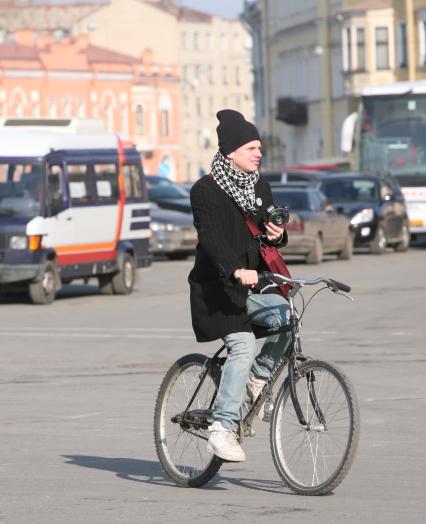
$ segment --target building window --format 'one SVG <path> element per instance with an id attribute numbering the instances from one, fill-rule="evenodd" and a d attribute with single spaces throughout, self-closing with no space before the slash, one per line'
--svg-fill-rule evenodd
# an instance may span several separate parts
<path id="1" fill-rule="evenodd" d="M 163 108 L 160 112 L 160 135 L 163 137 L 168 137 L 170 132 L 169 125 L 169 111 Z"/>
<path id="2" fill-rule="evenodd" d="M 387 27 L 376 27 L 375 30 L 376 56 L 376 70 L 385 70 L 389 69 L 389 43 L 388 32 L 389 32 Z"/>
<path id="3" fill-rule="evenodd" d="M 364 28 L 357 28 L 356 32 L 357 38 L 357 69 L 360 71 L 365 71 L 366 67 L 365 54 L 365 32 Z"/>
<path id="4" fill-rule="evenodd" d="M 139 103 L 136 107 L 136 112 L 135 110 L 136 116 L 136 134 L 139 135 L 143 135 L 144 133 L 144 117 L 143 106 Z"/>
<path id="5" fill-rule="evenodd" d="M 352 64 L 352 44 L 351 31 L 351 27 L 346 28 L 347 48 L 347 70 L 350 71 L 353 69 Z"/>
<path id="6" fill-rule="evenodd" d="M 209 82 L 210 84 L 214 84 L 214 80 L 213 69 L 212 65 L 208 65 L 208 76 Z"/>
<path id="7" fill-rule="evenodd" d="M 209 32 L 207 33 L 206 34 L 206 48 L 207 50 L 211 50 L 212 46 L 211 34 Z"/>
<path id="8" fill-rule="evenodd" d="M 186 32 L 182 32 L 181 37 L 181 41 L 182 47 L 183 49 L 187 49 L 187 36 Z"/>
<path id="9" fill-rule="evenodd" d="M 193 46 L 194 50 L 198 50 L 199 48 L 199 37 L 198 32 L 194 32 L 193 37 Z"/>
<path id="10" fill-rule="evenodd" d="M 400 68 L 406 68 L 408 63 L 407 58 L 408 54 L 407 49 L 407 27 L 405 21 L 401 21 L 399 24 L 398 29 L 398 63 Z"/>
<path id="11" fill-rule="evenodd" d="M 197 97 L 196 100 L 196 110 L 197 116 L 201 117 L 202 115 L 202 103 L 200 97 Z"/>
<path id="12" fill-rule="evenodd" d="M 224 65 L 222 67 L 222 82 L 223 84 L 227 84 L 228 83 L 227 74 L 227 67 L 228 66 Z"/>
<path id="13" fill-rule="evenodd" d="M 240 67 L 238 66 L 236 66 L 235 69 L 235 81 L 237 85 L 240 85 L 241 83 L 240 71 Z"/>

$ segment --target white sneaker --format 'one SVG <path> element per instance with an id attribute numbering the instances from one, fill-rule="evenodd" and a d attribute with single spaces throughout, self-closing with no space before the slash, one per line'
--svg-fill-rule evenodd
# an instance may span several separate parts
<path id="1" fill-rule="evenodd" d="M 247 382 L 246 386 L 249 398 L 254 403 L 262 391 L 267 381 L 264 379 L 257 378 L 250 372 Z M 257 416 L 264 421 L 269 421 L 273 408 L 272 398 L 267 398 L 260 408 Z"/>
<path id="2" fill-rule="evenodd" d="M 237 442 L 238 438 L 237 434 L 233 431 L 224 427 L 219 421 L 216 421 L 207 428 L 210 434 L 207 445 L 207 451 L 212 454 L 213 454 L 226 461 L 241 462 L 246 460 L 245 452 Z"/>

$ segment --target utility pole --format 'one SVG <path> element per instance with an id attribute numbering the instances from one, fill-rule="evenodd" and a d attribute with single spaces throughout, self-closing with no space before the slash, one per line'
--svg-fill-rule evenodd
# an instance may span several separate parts
<path id="1" fill-rule="evenodd" d="M 323 126 L 323 156 L 328 157 L 332 157 L 334 150 L 334 135 L 332 99 L 331 68 L 331 51 L 330 40 L 329 17 L 329 0 L 320 0 L 319 5 L 319 36 L 320 66 L 321 106 L 321 115 Z"/>
<path id="2" fill-rule="evenodd" d="M 266 119 L 266 130 L 268 139 L 267 154 L 270 167 L 275 167 L 274 164 L 275 155 L 274 148 L 275 147 L 273 137 L 274 130 L 273 121 L 273 108 L 271 108 L 271 77 L 269 39 L 269 4 L 268 0 L 262 0 L 262 7 L 261 11 L 262 23 L 262 54 L 263 66 L 264 103 L 265 105 L 264 112 Z"/>
<path id="3" fill-rule="evenodd" d="M 408 78 L 409 81 L 416 81 L 416 69 L 415 46 L 414 21 L 413 0 L 405 0 L 406 19 L 407 35 Z"/>

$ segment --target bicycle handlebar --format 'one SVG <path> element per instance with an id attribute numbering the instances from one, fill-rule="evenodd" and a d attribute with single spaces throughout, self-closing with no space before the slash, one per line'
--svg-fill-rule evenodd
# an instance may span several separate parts
<path id="1" fill-rule="evenodd" d="M 259 280 L 264 280 L 273 281 L 275 284 L 277 279 L 285 283 L 290 284 L 295 284 L 299 286 L 311 285 L 315 285 L 321 283 L 325 284 L 333 291 L 337 291 L 339 290 L 348 293 L 351 291 L 351 287 L 348 285 L 337 281 L 333 279 L 318 278 L 314 279 L 294 279 L 286 277 L 278 273 L 274 273 L 265 271 L 258 274 L 259 276 Z"/>

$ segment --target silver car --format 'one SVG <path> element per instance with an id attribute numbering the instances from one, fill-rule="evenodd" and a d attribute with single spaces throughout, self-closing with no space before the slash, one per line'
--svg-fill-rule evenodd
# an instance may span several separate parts
<path id="1" fill-rule="evenodd" d="M 288 205 L 290 214 L 290 220 L 286 227 L 289 238 L 288 245 L 282 251 L 284 255 L 301 255 L 305 257 L 307 263 L 316 264 L 321 262 L 324 254 L 337 254 L 339 259 L 346 260 L 351 258 L 353 251 L 353 238 L 348 219 L 342 214 L 337 213 L 323 193 L 313 186 L 298 186 L 272 185 L 273 202 L 279 206 Z"/>
<path id="2" fill-rule="evenodd" d="M 160 208 L 157 204 L 151 202 L 150 205 L 151 226 L 150 253 L 154 255 L 164 255 L 170 259 L 177 260 L 182 260 L 195 253 L 197 241 L 197 233 L 193 223 L 193 214 Z"/>

